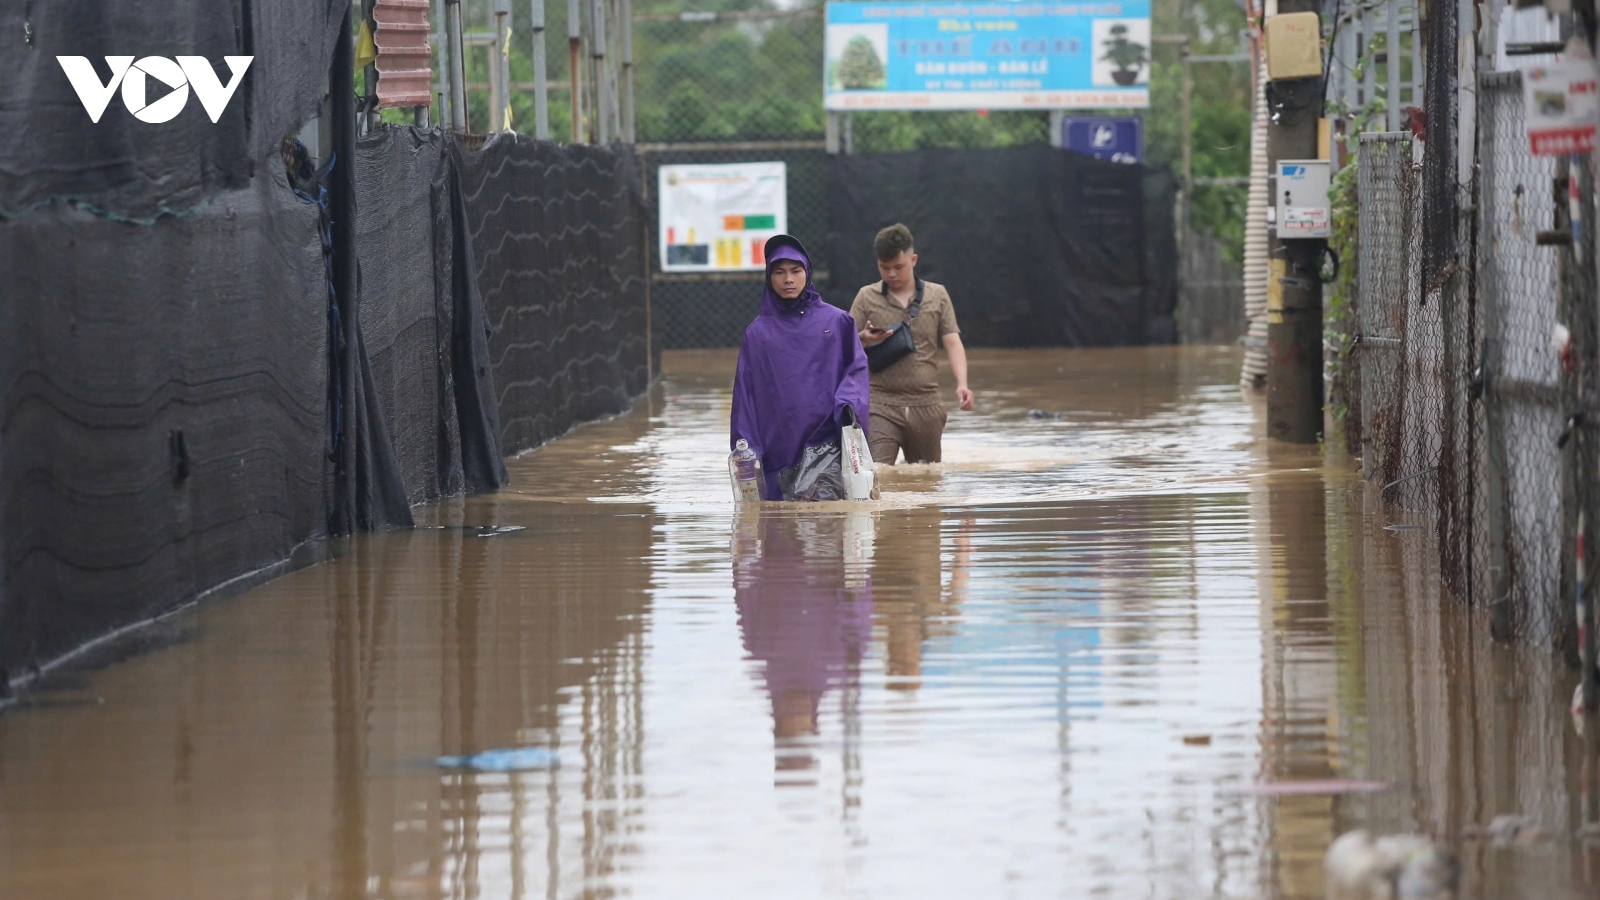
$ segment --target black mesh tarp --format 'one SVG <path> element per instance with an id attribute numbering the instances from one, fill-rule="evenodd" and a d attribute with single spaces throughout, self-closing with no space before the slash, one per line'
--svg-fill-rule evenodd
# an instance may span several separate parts
<path id="1" fill-rule="evenodd" d="M 356 159 L 357 227 L 361 327 L 375 395 L 407 501 L 412 504 L 430 501 L 461 490 L 460 476 L 453 465 L 454 430 L 444 429 L 448 381 L 441 370 L 449 361 L 449 341 L 441 333 L 435 277 L 432 188 L 440 163 L 444 136 L 410 127 L 377 131 L 358 142 Z"/>
<path id="2" fill-rule="evenodd" d="M 1177 189 L 1177 179 L 1165 168 L 1144 167 L 1142 186 L 1144 193 L 1144 274 L 1147 279 L 1143 322 L 1145 343 L 1156 344 L 1176 343 L 1178 339 L 1176 313 L 1179 285 L 1179 258 L 1174 215 Z"/>
<path id="3" fill-rule="evenodd" d="M 576 423 L 624 410 L 648 378 L 642 218 L 638 162 L 630 149 L 554 145 L 511 134 L 496 135 L 478 152 L 453 147 L 477 270 L 475 274 L 487 320 L 492 381 L 495 388 L 504 452 L 513 453 L 560 435 Z"/>
<path id="4" fill-rule="evenodd" d="M 357 530 L 409 525 L 411 503 L 505 484 L 502 453 L 535 446 L 579 422 L 619 411 L 645 386 L 648 373 L 642 216 L 637 162 L 629 150 L 557 146 L 501 137 L 480 151 L 449 135 L 411 128 L 384 128 L 359 142 L 354 160 L 356 294 L 335 295 L 341 241 L 328 191 L 339 179 L 298 171 L 293 191 L 278 155 L 266 154 L 242 190 L 203 178 L 123 182 L 123 210 L 45 203 L 0 223 L 0 268 L 8 277 L 0 327 L 0 681 L 110 630 L 148 618 L 231 580 L 283 563 L 297 547 L 324 535 L 347 497 Z M 201 200 L 181 215 L 125 223 L 146 199 L 165 209 L 174 197 Z M 342 438 L 353 440 L 353 467 L 339 483 Z M 36 157 L 0 157 L 7 172 L 28 172 Z M 87 185 L 69 154 L 64 184 Z M 340 337 L 349 322 L 357 323 L 353 344 Z M 156 149 L 141 145 L 129 152 L 140 161 Z M 139 170 L 160 173 L 164 159 Z"/>
<path id="5" fill-rule="evenodd" d="M 1152 263 L 1176 271 L 1175 252 L 1166 261 L 1146 258 L 1171 242 L 1152 239 L 1146 229 L 1172 230 L 1171 213 L 1152 223 L 1146 215 L 1146 168 L 1104 162 L 1043 146 L 931 151 L 835 157 L 830 208 L 828 300 L 846 307 L 859 286 L 879 280 L 871 243 L 877 230 L 896 221 L 907 223 L 916 237 L 920 276 L 949 287 L 967 344 L 991 346 L 1098 346 L 1140 344 L 1169 337 L 1174 294 L 1170 277 L 1152 275 Z"/>
<path id="6" fill-rule="evenodd" d="M 339 21 L 350 5 L 332 0 L 164 0 L 160 3 L 95 0 L 5 0 L 0 6 L 0 218 L 21 215 L 52 199 L 72 199 L 108 216 L 148 221 L 165 212 L 191 211 L 214 190 L 245 187 L 255 163 L 260 163 L 320 105 Z M 56 57 L 87 56 L 104 83 L 111 78 L 106 56 L 203 56 L 212 63 L 220 80 L 232 78 L 222 57 L 230 55 L 255 56 L 245 80 L 217 123 L 212 122 L 192 92 L 182 113 L 168 123 L 141 123 L 126 109 L 119 90 L 97 124 L 91 120 Z M 150 78 L 147 100 L 157 100 L 163 90 Z"/>
<path id="7" fill-rule="evenodd" d="M 0 666 L 13 672 L 66 651 L 87 638 L 155 614 L 230 579 L 286 559 L 297 545 L 324 534 L 331 486 L 328 428 L 328 293 L 315 207 L 290 193 L 280 169 L 262 171 L 248 190 L 224 192 L 190 215 L 145 227 L 112 222 L 66 207 L 50 208 L 0 226 L 0 271 L 6 274 L 5 302 L 0 304 L 0 527 L 5 552 L 0 564 Z"/>

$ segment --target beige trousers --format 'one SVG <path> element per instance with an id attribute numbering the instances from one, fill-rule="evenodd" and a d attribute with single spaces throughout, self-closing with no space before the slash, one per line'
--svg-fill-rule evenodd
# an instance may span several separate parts
<path id="1" fill-rule="evenodd" d="M 898 406 L 878 403 L 874 401 L 871 406 L 869 425 L 869 445 L 875 464 L 893 465 L 902 450 L 906 463 L 940 462 L 942 458 L 941 447 L 942 433 L 947 421 L 947 413 L 942 403 L 919 406 Z"/>

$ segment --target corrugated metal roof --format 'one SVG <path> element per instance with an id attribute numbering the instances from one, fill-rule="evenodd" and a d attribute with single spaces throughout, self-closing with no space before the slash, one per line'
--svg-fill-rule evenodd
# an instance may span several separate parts
<path id="1" fill-rule="evenodd" d="M 380 108 L 432 105 L 432 83 L 429 13 L 430 0 L 378 0 L 372 14 L 377 29 L 374 38 L 378 51 L 376 66 L 379 73 L 378 92 Z"/>

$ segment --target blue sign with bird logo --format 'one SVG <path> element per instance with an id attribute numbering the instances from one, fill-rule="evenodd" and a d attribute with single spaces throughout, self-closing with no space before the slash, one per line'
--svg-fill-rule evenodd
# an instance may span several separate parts
<path id="1" fill-rule="evenodd" d="M 1142 161 L 1143 149 L 1142 119 L 1136 116 L 1120 117 L 1094 116 L 1067 116 L 1062 121 L 1062 146 L 1070 151 L 1117 163 L 1136 164 Z"/>

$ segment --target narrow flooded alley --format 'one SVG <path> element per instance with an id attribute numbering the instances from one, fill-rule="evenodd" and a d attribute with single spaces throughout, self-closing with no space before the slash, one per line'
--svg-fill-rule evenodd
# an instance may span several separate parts
<path id="1" fill-rule="evenodd" d="M 1430 528 L 1377 514 L 1353 465 L 1262 439 L 1261 416 L 1239 392 L 1236 349 L 1162 347 L 1087 351 L 972 351 L 976 413 L 951 413 L 943 464 L 884 470 L 881 501 L 737 510 L 724 467 L 733 352 L 668 352 L 660 382 L 630 413 L 585 427 L 512 461 L 509 490 L 416 510 L 421 528 L 336 542 L 331 560 L 163 620 L 138 649 L 53 678 L 0 717 L 0 897 L 9 900 L 208 900 L 212 898 L 905 897 L 1320 898 L 1327 845 L 1350 828 L 1432 834 L 1461 860 L 1463 898 L 1580 898 L 1600 892 L 1600 735 L 1580 735 L 1567 708 L 1577 674 L 1549 655 L 1493 643 L 1483 614 L 1441 599 Z M 1498 846 L 1476 830 L 1502 814 L 1529 816 L 1543 834 Z"/>

